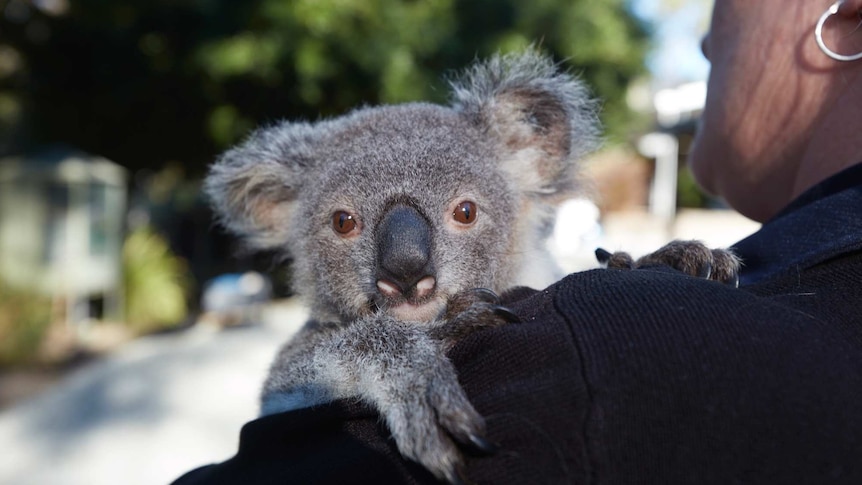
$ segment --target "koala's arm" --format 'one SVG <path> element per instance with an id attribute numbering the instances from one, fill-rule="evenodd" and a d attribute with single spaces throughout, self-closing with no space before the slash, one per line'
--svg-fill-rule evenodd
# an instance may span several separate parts
<path id="1" fill-rule="evenodd" d="M 484 420 L 469 402 L 457 379 L 457 373 L 444 352 L 457 340 L 468 332 L 467 328 L 477 329 L 515 319 L 505 309 L 487 301 L 464 304 L 454 301 L 451 312 L 436 321 L 420 325 L 402 322 L 384 314 L 378 314 L 358 319 L 347 324 L 310 322 L 280 352 L 270 371 L 262 394 L 262 414 L 268 414 L 307 407 L 343 398 L 358 398 L 376 408 L 385 421 L 401 453 L 406 457 L 420 463 L 441 479 L 454 483 L 460 483 L 462 458 L 458 449 L 459 443 L 480 451 L 489 451 L 493 448 L 485 438 Z"/>

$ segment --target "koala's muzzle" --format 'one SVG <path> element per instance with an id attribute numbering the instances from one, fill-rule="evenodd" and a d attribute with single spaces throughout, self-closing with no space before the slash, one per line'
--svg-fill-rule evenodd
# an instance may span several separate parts
<path id="1" fill-rule="evenodd" d="M 386 213 L 377 229 L 378 265 L 377 286 L 381 293 L 390 297 L 423 298 L 432 292 L 436 284 L 431 256 L 432 246 L 432 232 L 429 222 L 415 208 L 405 205 L 395 205 Z"/>

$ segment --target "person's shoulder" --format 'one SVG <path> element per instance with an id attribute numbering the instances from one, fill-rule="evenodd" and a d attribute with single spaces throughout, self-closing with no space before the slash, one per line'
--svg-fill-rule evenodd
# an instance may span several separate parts
<path id="1" fill-rule="evenodd" d="M 692 340 L 732 339 L 750 332 L 752 322 L 757 322 L 757 332 L 768 332 L 767 327 L 776 327 L 800 318 L 799 312 L 777 306 L 767 298 L 725 284 L 685 275 L 669 268 L 628 270 L 599 269 L 571 274 L 547 288 L 539 291 L 520 291 L 516 298 L 504 298 L 504 304 L 521 317 L 522 322 L 493 329 L 470 337 L 453 349 L 453 358 L 458 362 L 487 359 L 497 361 L 501 373 L 512 367 L 512 359 L 549 354 L 576 356 L 591 349 L 599 355 L 612 348 L 637 347 L 643 351 L 649 348 L 670 349 L 689 346 Z"/>
<path id="2" fill-rule="evenodd" d="M 758 297 L 731 285 L 685 275 L 670 268 L 656 267 L 629 271 L 598 269 L 570 274 L 545 290 L 522 296 L 512 304 L 517 310 L 533 319 L 552 317 L 558 315 L 569 319 L 597 320 L 605 322 L 653 319 L 714 319 L 723 316 L 715 310 L 739 304 L 757 305 Z"/>
<path id="3" fill-rule="evenodd" d="M 833 314 L 818 308 L 818 301 L 792 288 L 780 287 L 756 291 L 685 275 L 669 268 L 629 271 L 600 269 L 574 273 L 541 291 L 521 292 L 518 299 L 503 301 L 523 319 L 521 323 L 494 329 L 476 336 L 457 346 L 453 355 L 458 360 L 465 356 L 486 354 L 502 361 L 500 354 L 528 348 L 533 355 L 553 348 L 557 352 L 582 353 L 591 348 L 601 355 L 612 349 L 639 348 L 639 352 L 655 356 L 700 342 L 714 347 L 745 340 L 769 342 L 781 335 L 795 334 L 801 346 L 809 338 L 840 340 L 846 337 L 838 327 L 827 327 Z"/>
<path id="4" fill-rule="evenodd" d="M 716 467 L 713 447 L 699 438 L 706 435 L 718 443 L 759 451 L 768 459 L 761 474 L 765 477 L 812 473 L 809 443 L 821 443 L 823 459 L 848 460 L 835 454 L 849 445 L 834 441 L 858 403 L 860 348 L 850 329 L 854 326 L 835 324 L 808 292 L 827 294 L 826 288 L 797 292 L 787 286 L 756 292 L 657 268 L 652 270 L 595 270 L 572 274 L 544 290 L 520 293 L 519 298 L 506 302 L 523 321 L 472 335 L 454 347 L 451 355 L 461 382 L 478 411 L 488 417 L 489 437 L 512 447 L 523 460 L 509 465 L 493 459 L 472 463 L 478 477 L 525 476 L 539 468 L 556 484 L 566 480 L 564 471 L 581 474 L 580 460 L 589 453 L 601 462 L 595 467 L 609 480 L 642 475 L 648 470 L 662 482 L 677 483 L 709 468 L 716 482 L 732 481 L 746 471 L 736 462 Z M 685 443 L 686 455 L 678 455 L 678 448 L 667 443 Z M 530 451 L 550 448 L 550 442 L 559 455 Z M 567 463 L 554 462 L 554 456 L 569 456 Z M 588 430 L 583 435 L 571 430 Z M 569 475 L 568 482 L 581 476 Z"/>

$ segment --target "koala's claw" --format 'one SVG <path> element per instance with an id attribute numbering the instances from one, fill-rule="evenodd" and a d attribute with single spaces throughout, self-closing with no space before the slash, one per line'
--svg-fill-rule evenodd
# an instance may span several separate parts
<path id="1" fill-rule="evenodd" d="M 613 254 L 606 250 L 602 248 L 596 248 L 595 253 L 596 258 L 599 263 L 604 265 L 608 264 L 613 255 Z"/>
<path id="2" fill-rule="evenodd" d="M 478 300 L 493 304 L 500 304 L 500 298 L 498 294 L 493 291 L 487 288 L 480 288 L 482 287 L 469 290 L 469 294 L 470 292 Z"/>
<path id="3" fill-rule="evenodd" d="M 739 269 L 741 265 L 741 261 L 732 251 L 723 249 L 713 249 L 711 252 L 712 259 L 711 272 L 709 278 L 736 287 L 739 285 Z"/>
<path id="4" fill-rule="evenodd" d="M 520 323 L 521 319 L 516 314 L 506 307 L 498 305 L 491 307 L 494 314 L 503 319 L 509 323 Z"/>
<path id="5" fill-rule="evenodd" d="M 521 322 L 520 318 L 513 312 L 500 304 L 500 300 L 495 292 L 481 287 L 460 292 L 450 297 L 441 322 L 437 327 L 431 330 L 431 336 L 449 347 L 462 338 L 484 328 L 494 327 L 505 324 Z"/>
<path id="6" fill-rule="evenodd" d="M 724 281 L 725 283 L 734 287 L 737 288 L 739 287 L 739 277 L 738 273 L 734 273 L 729 279 Z"/>
<path id="7" fill-rule="evenodd" d="M 500 304 L 500 298 L 497 293 L 487 288 L 475 288 L 462 291 L 450 297 L 447 303 L 447 307 L 444 317 L 447 321 L 456 317 L 475 306 L 484 304 L 496 306 Z"/>
<path id="8" fill-rule="evenodd" d="M 462 466 L 460 466 L 456 468 L 456 470 L 448 480 L 451 485 L 475 485 L 467 476 Z"/>
<path id="9" fill-rule="evenodd" d="M 481 436 L 477 435 L 471 435 L 469 445 L 471 450 L 483 456 L 489 456 L 494 454 L 501 448 L 496 444 Z"/>

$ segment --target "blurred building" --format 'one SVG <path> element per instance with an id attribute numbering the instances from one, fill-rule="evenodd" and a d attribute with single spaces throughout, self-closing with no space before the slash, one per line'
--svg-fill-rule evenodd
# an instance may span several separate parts
<path id="1" fill-rule="evenodd" d="M 5 285 L 50 295 L 53 299 L 55 311 L 70 324 L 94 318 L 120 316 L 122 305 L 122 285 L 121 254 L 126 195 L 126 170 L 111 161 L 66 147 L 54 146 L 27 156 L 11 157 L 0 160 L 0 277 Z"/>
<path id="2" fill-rule="evenodd" d="M 706 82 L 702 81 L 683 84 L 674 88 L 662 89 L 653 95 L 653 104 L 657 125 L 657 131 L 644 135 L 638 142 L 638 151 L 643 155 L 655 161 L 655 169 L 650 191 L 649 208 L 651 213 L 667 223 L 671 223 L 676 216 L 678 206 L 677 195 L 679 170 L 683 166 L 696 129 L 696 125 L 705 105 L 706 95 Z"/>

